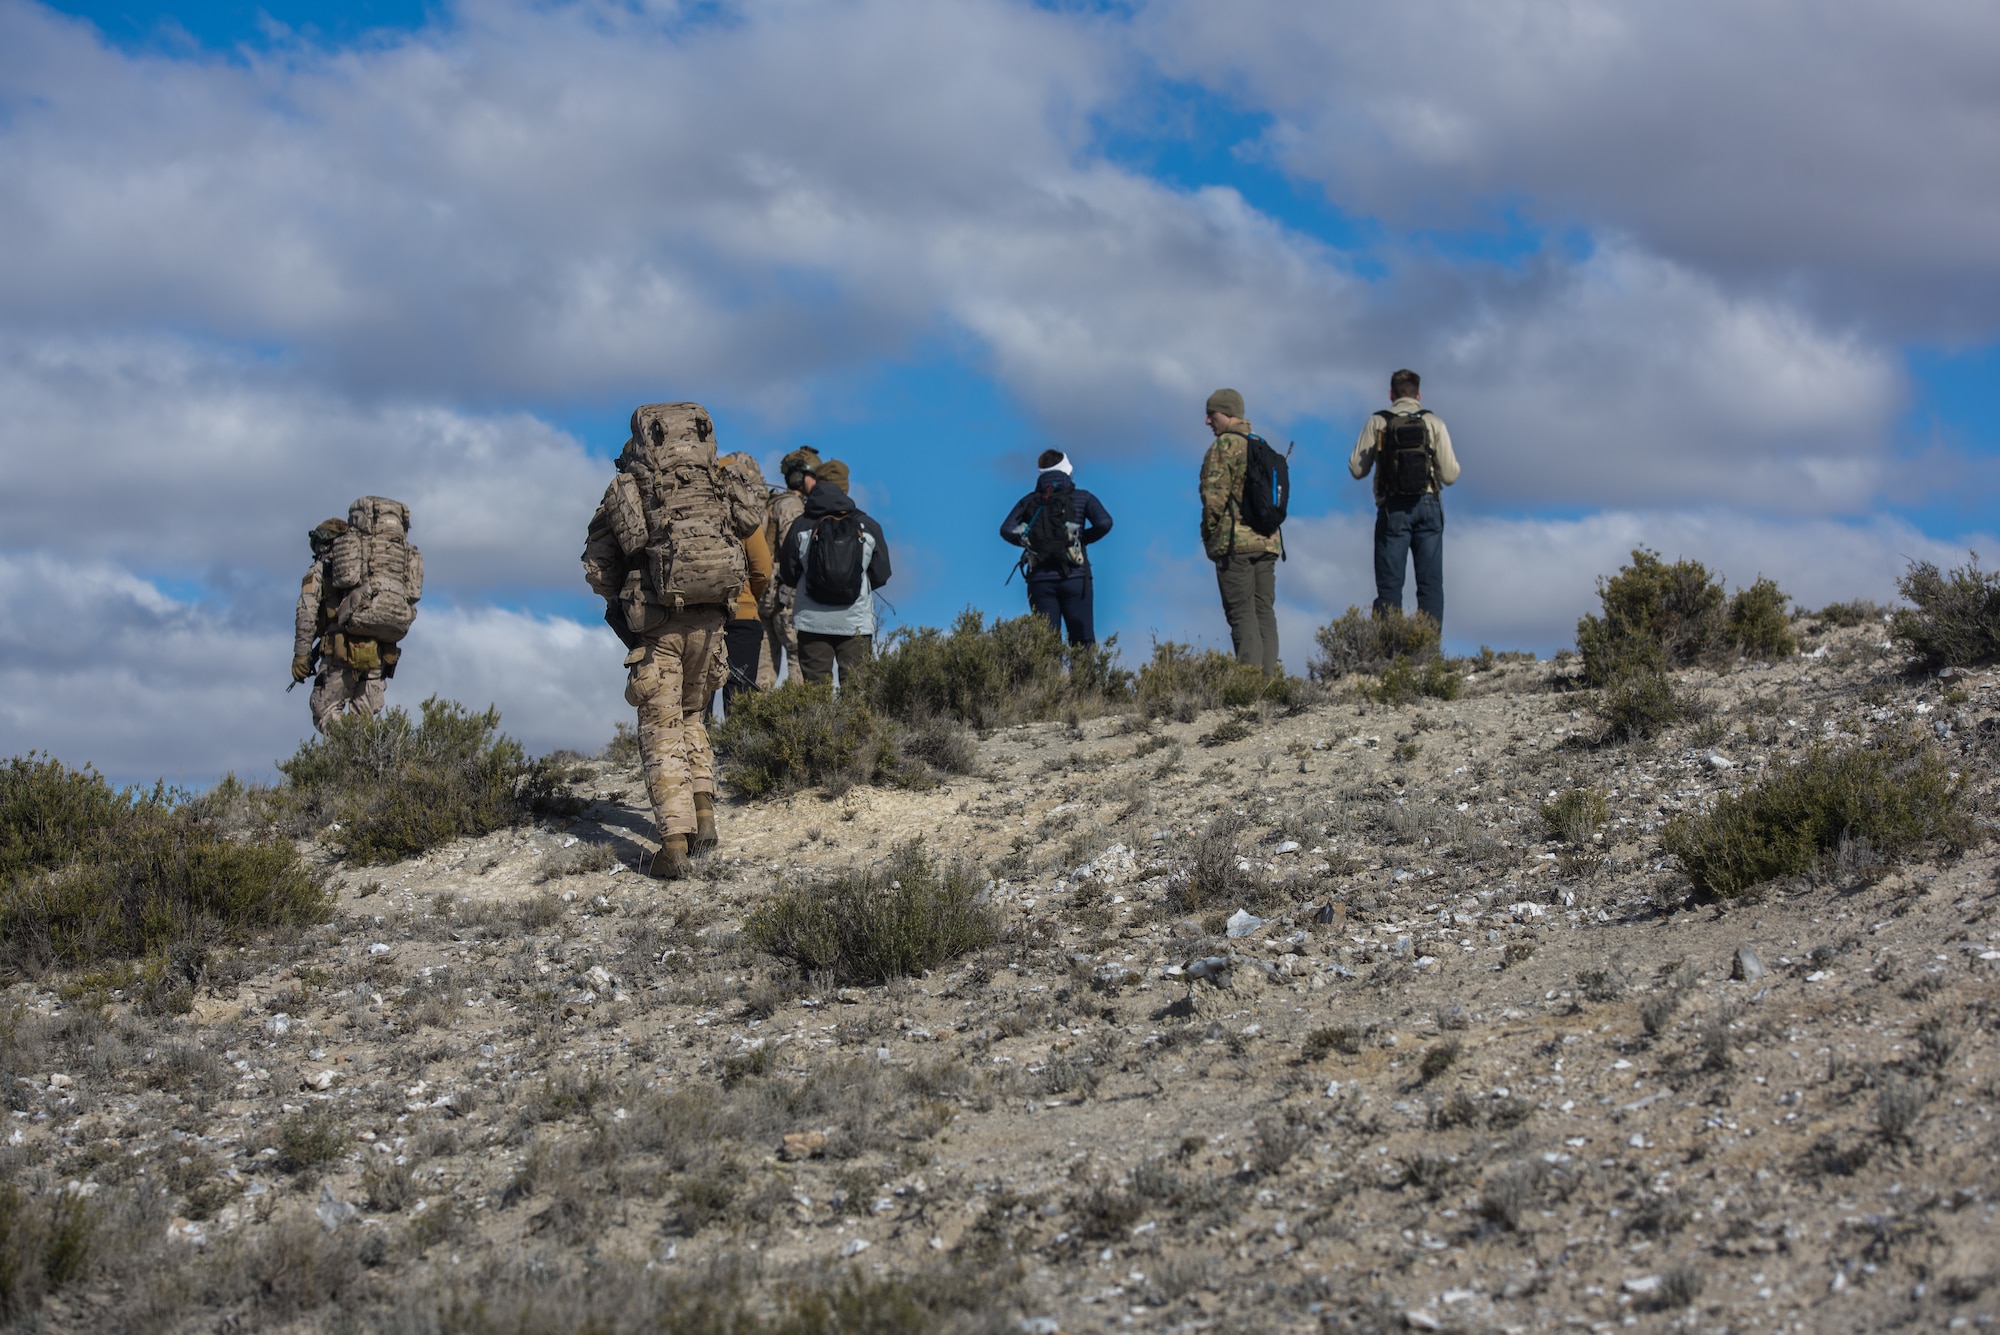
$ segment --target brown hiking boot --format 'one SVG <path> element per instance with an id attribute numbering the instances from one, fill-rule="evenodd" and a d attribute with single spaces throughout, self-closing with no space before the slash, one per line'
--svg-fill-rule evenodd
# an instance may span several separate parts
<path id="1" fill-rule="evenodd" d="M 694 850 L 703 851 L 714 848 L 719 841 L 714 813 L 714 798 L 711 794 L 695 793 L 693 799 L 698 829 L 689 843 Z"/>
<path id="2" fill-rule="evenodd" d="M 655 878 L 665 880 L 683 879 L 689 874 L 688 841 L 686 835 L 673 835 L 663 838 L 660 850 L 652 858 L 648 874 Z"/>

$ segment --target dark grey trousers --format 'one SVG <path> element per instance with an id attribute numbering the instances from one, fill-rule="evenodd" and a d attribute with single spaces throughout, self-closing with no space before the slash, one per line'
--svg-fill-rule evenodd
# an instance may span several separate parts
<path id="1" fill-rule="evenodd" d="M 845 636 L 829 635 L 801 630 L 797 632 L 801 671 L 807 682 L 832 681 L 837 661 L 842 683 L 863 663 L 872 658 L 872 636 L 859 634 Z"/>
<path id="2" fill-rule="evenodd" d="M 1275 554 L 1244 555 L 1238 553 L 1216 561 L 1218 585 L 1237 660 L 1258 665 L 1271 674 L 1279 671 L 1279 643 L 1275 612 L 1275 571 L 1278 558 Z"/>

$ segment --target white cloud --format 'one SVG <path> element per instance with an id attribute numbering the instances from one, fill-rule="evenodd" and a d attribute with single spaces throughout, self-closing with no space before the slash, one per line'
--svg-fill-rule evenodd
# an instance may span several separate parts
<path id="1" fill-rule="evenodd" d="M 305 531 L 361 494 L 393 495 L 413 506 L 413 537 L 425 552 L 430 590 L 448 597 L 537 588 L 583 591 L 578 554 L 584 529 L 610 470 L 570 437 L 525 414 L 463 412 L 433 403 L 354 403 L 296 372 L 164 336 L 32 339 L 18 335 L 0 340 L 0 455 L 7 463 L 9 485 L 0 491 L 0 523 L 6 547 L 114 560 L 133 570 L 213 579 L 237 592 L 253 581 L 266 607 L 288 605 L 308 559 Z"/>
<path id="2" fill-rule="evenodd" d="M 229 770 L 245 778 L 274 779 L 273 766 L 311 733 L 305 686 L 287 694 L 290 634 L 282 625 L 244 623 L 219 609 L 177 600 L 115 566 L 43 556 L 0 556 L 0 753 L 17 755 L 38 748 L 74 764 L 90 762 L 118 782 L 172 781 L 202 787 Z M 427 694 L 440 694 L 479 709 L 492 702 L 502 710 L 502 728 L 537 753 L 564 746 L 593 753 L 630 712 L 623 702 L 622 649 L 605 628 L 493 610 L 461 611 L 425 607 L 412 632 L 388 701 L 412 708 Z"/>
<path id="3" fill-rule="evenodd" d="M 1638 5 L 1611 0 L 1453 0 L 1416 6 L 1247 0 L 1227 6 L 1163 0 L 1141 11 L 1140 37 L 1172 74 L 1232 91 L 1281 117 L 1268 147 L 1289 168 L 1325 182 L 1341 205 L 1404 226 L 1485 224 L 1503 204 L 1546 222 L 1606 227 L 1712 275 L 1752 276 L 1768 288 L 1803 286 L 1839 300 L 1842 309 L 1935 337 L 1942 326 L 1989 337 L 2000 325 L 2000 180 L 1987 166 L 2000 125 L 2000 92 L 1990 74 L 2000 60 L 2000 12 L 1990 6 L 1935 0 L 1886 7 L 1857 0 L 1720 0 Z"/>
<path id="4" fill-rule="evenodd" d="M 1782 403 L 1774 449 L 1823 436 L 1839 459 L 1797 504 L 1842 506 L 1867 489 L 1884 419 L 1895 390 L 1880 347 L 1822 330 L 1775 296 L 1745 298 L 1628 243 L 1581 265 L 1553 258 L 1523 273 L 1468 267 L 1386 243 L 1387 280 L 1361 282 L 1345 255 L 1275 223 L 1226 186 L 1177 190 L 1096 154 L 1097 119 L 1150 96 L 1126 26 L 992 0 L 745 4 L 706 24 L 590 5 L 534 6 L 493 0 L 460 8 L 454 24 L 362 50 L 284 52 L 239 63 L 116 54 L 40 8 L 0 4 L 0 43 L 23 54 L 0 68 L 0 95 L 32 108 L 0 127 L 0 319 L 28 330 L 173 326 L 255 346 L 276 342 L 301 374 L 356 401 L 545 401 L 689 394 L 796 416 L 942 330 L 1040 416 L 1128 451 L 1183 432 L 1190 408 L 1220 382 L 1242 386 L 1263 416 L 1344 415 L 1375 399 L 1383 373 L 1401 361 L 1459 365 L 1459 401 L 1578 391 L 1572 363 L 1637 404 L 1619 431 L 1642 462 L 1635 479 L 1616 450 L 1560 484 L 1607 502 L 1656 485 L 1658 444 L 1704 408 L 1719 416 L 1745 396 L 1725 375 L 1732 356 L 1754 356 L 1763 387 L 1836 388 L 1817 411 Z M 1544 419 L 1520 437 L 1517 412 L 1488 437 L 1531 453 L 1552 439 Z M 1653 407 L 1665 404 L 1673 429 L 1645 435 Z M 1249 58 L 1240 34 L 1219 56 Z"/>

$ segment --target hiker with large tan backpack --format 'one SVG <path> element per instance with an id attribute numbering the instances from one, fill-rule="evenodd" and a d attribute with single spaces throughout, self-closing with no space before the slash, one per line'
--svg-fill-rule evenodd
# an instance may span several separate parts
<path id="1" fill-rule="evenodd" d="M 314 676 L 310 707 L 315 728 L 324 734 L 335 719 L 350 711 L 374 717 L 383 707 L 386 681 L 394 676 L 402 641 L 413 624 L 423 585 L 422 553 L 408 540 L 410 514 L 403 502 L 366 495 L 353 502 L 347 520 L 329 517 L 308 534 L 314 560 L 302 582 L 295 614 L 295 642 L 291 676 L 294 686 Z"/>
<path id="2" fill-rule="evenodd" d="M 713 421 L 701 404 L 687 402 L 643 405 L 632 414 L 630 438 L 615 463 L 618 470 L 590 522 L 582 560 L 587 582 L 606 601 L 606 621 L 626 646 L 626 700 L 637 709 L 641 759 L 661 844 L 649 870 L 660 879 L 677 879 L 688 874 L 690 853 L 716 844 L 714 760 L 704 719 L 712 696 L 727 677 L 725 624 L 750 581 L 743 540 L 765 523 L 764 488 L 718 463 Z"/>

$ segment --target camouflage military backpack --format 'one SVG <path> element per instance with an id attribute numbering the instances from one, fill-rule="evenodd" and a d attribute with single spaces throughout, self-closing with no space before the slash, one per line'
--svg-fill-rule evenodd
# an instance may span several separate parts
<path id="1" fill-rule="evenodd" d="M 335 538 L 326 557 L 327 584 L 339 598 L 330 619 L 332 626 L 350 638 L 395 643 L 408 634 L 422 593 L 423 567 L 420 551 L 408 541 L 410 515 L 407 505 L 387 498 L 365 495 L 351 505 L 348 530 Z"/>
<path id="2" fill-rule="evenodd" d="M 587 579 L 600 594 L 620 602 L 629 632 L 643 635 L 687 607 L 723 606 L 735 601 L 749 580 L 742 539 L 765 522 L 763 485 L 717 463 L 712 420 L 698 403 L 643 405 L 632 414 L 631 434 L 593 522 L 584 557 Z"/>

